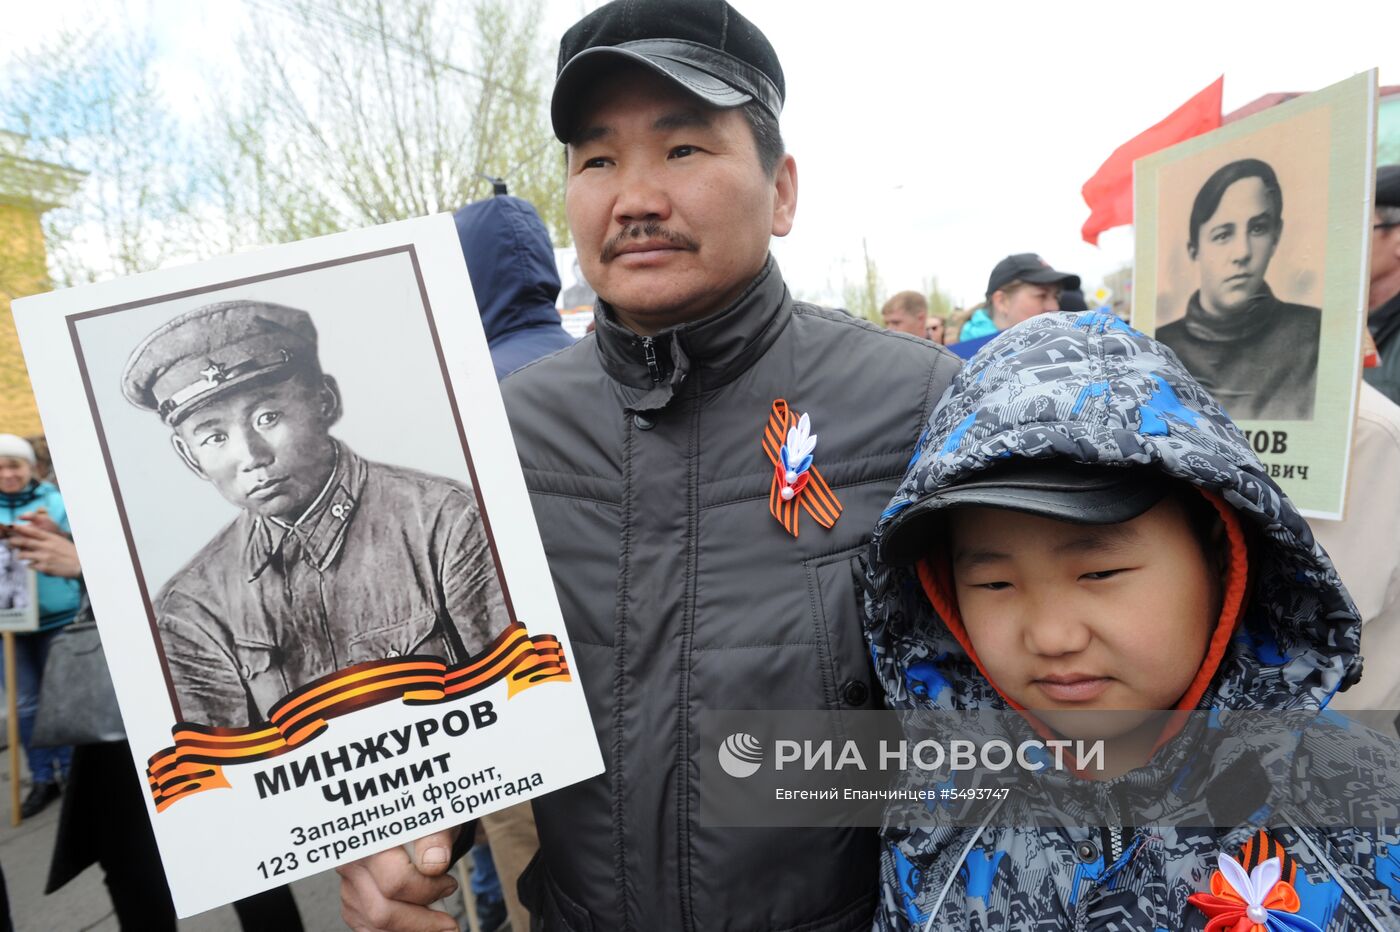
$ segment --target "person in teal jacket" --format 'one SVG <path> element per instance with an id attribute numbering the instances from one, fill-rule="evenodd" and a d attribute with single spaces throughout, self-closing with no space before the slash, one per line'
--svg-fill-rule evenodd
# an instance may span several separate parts
<path id="1" fill-rule="evenodd" d="M 71 748 L 39 748 L 31 744 L 38 707 L 44 665 L 54 636 L 78 614 L 82 591 L 80 581 L 38 573 L 37 577 L 38 631 L 16 634 L 17 710 L 21 740 L 31 772 L 32 787 L 21 808 L 22 817 L 31 818 L 57 798 L 70 761 Z M 17 435 L 0 434 L 0 524 L 11 526 L 18 522 L 51 523 L 62 533 L 70 533 L 66 510 L 57 486 L 35 477 L 36 456 L 32 445 Z"/>

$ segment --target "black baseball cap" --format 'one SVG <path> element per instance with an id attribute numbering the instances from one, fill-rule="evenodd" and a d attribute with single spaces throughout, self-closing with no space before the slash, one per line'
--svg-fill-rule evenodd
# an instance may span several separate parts
<path id="1" fill-rule="evenodd" d="M 937 530 L 930 526 L 955 508 L 978 507 L 1011 510 L 1083 525 L 1119 524 L 1140 516 L 1161 501 L 1171 488 L 1171 480 L 1153 470 L 1128 467 L 1096 466 L 1053 460 L 1049 461 L 1024 461 L 976 473 L 966 480 L 941 489 L 902 511 L 885 531 L 880 547 L 880 558 L 888 564 L 911 564 L 929 550 L 929 536 Z"/>
<path id="2" fill-rule="evenodd" d="M 562 37 L 550 114 L 556 138 L 567 143 L 575 130 L 580 103 L 589 86 L 602 74 L 623 62 L 632 62 L 650 69 L 711 106 L 727 110 L 755 100 L 776 119 L 782 110 L 786 83 L 775 51 L 761 31 L 723 0 L 614 0 L 577 21 Z"/>
<path id="3" fill-rule="evenodd" d="M 1377 206 L 1400 207 L 1400 164 L 1392 164 L 1378 167 L 1375 190 L 1375 202 Z"/>
<path id="4" fill-rule="evenodd" d="M 1076 275 L 1055 270 L 1043 259 L 1035 253 L 1022 253 L 1008 256 L 996 264 L 991 274 L 985 296 L 990 299 L 993 293 L 1014 281 L 1018 280 L 1035 284 L 1059 284 L 1063 289 L 1071 290 L 1080 288 L 1080 278 Z"/>
<path id="5" fill-rule="evenodd" d="M 1083 293 L 1079 288 L 1067 288 L 1062 291 L 1058 304 L 1061 311 L 1070 312 L 1082 312 L 1088 310 L 1087 302 Z"/>

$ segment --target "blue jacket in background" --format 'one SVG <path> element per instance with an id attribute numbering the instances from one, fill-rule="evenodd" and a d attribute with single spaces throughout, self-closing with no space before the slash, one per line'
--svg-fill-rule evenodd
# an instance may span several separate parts
<path id="1" fill-rule="evenodd" d="M 990 315 L 988 308 L 978 308 L 963 326 L 959 333 L 960 341 L 970 341 L 985 337 L 993 336 L 1001 331 Z"/>
<path id="2" fill-rule="evenodd" d="M 509 195 L 500 195 L 462 207 L 453 215 L 498 379 L 534 360 L 570 346 L 574 341 L 563 328 L 555 304 L 561 285 L 548 232 L 531 203 Z"/>
<path id="3" fill-rule="evenodd" d="M 75 616 L 81 602 L 82 586 L 78 580 L 51 576 L 39 573 L 37 577 L 37 592 L 40 630 L 53 629 L 71 622 Z M 30 513 L 41 507 L 46 509 L 49 516 L 66 534 L 70 529 L 63 500 L 57 487 L 48 482 L 34 481 L 26 489 L 13 495 L 0 493 L 0 523 L 17 524 L 19 516 Z"/>
<path id="4" fill-rule="evenodd" d="M 978 308 L 959 331 L 959 342 L 947 346 L 956 355 L 965 360 L 971 359 L 979 350 L 1001 333 L 992 320 L 986 308 Z"/>

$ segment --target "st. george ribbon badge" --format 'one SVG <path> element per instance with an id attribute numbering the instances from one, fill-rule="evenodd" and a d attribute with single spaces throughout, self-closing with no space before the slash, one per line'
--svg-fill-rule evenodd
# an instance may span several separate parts
<path id="1" fill-rule="evenodd" d="M 1206 929 L 1224 932 L 1238 930 L 1279 930 L 1289 932 L 1322 932 L 1314 922 L 1299 914 L 1301 902 L 1292 882 L 1283 878 L 1282 858 L 1276 856 L 1263 860 L 1251 870 L 1246 871 L 1245 867 L 1227 853 L 1218 854 L 1218 870 L 1211 875 L 1210 893 L 1195 893 L 1188 898 L 1188 902 L 1204 912 L 1209 918 Z"/>
<path id="2" fill-rule="evenodd" d="M 799 506 L 824 527 L 831 528 L 840 517 L 842 506 L 835 494 L 812 463 L 818 437 L 812 433 L 808 413 L 797 418 L 784 399 L 777 399 L 773 403 L 762 441 L 763 448 L 775 468 L 769 498 L 770 512 L 793 537 L 798 536 Z"/>

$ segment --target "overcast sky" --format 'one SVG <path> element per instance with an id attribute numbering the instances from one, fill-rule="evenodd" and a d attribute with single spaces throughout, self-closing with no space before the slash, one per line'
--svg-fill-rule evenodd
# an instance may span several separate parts
<path id="1" fill-rule="evenodd" d="M 1106 233 L 1097 249 L 1082 242 L 1078 230 L 1088 215 L 1079 188 L 1116 146 L 1160 119 L 1223 73 L 1226 113 L 1270 91 L 1313 90 L 1378 65 L 1383 83 L 1400 83 L 1400 49 L 1395 46 L 1396 13 L 1387 3 L 1340 0 L 1303 6 L 1192 0 L 1157 3 L 918 3 L 889 0 L 738 0 L 736 6 L 768 35 L 783 62 L 788 92 L 782 128 L 799 167 L 800 195 L 795 231 L 774 249 L 792 289 L 805 296 L 837 300 L 844 276 L 859 279 L 862 237 L 877 263 L 887 292 L 917 288 L 933 275 L 961 302 L 979 298 L 992 264 L 1010 252 L 1037 251 L 1056 267 L 1083 275 L 1087 288 L 1132 258 L 1132 235 L 1127 228 Z M 163 58 L 162 79 L 177 107 L 198 107 L 197 89 L 230 55 L 239 6 L 227 0 L 140 0 L 130 15 L 153 11 Z M 47 0 L 7 4 L 0 61 L 72 18 L 117 5 L 111 0 Z M 554 38 L 594 2 L 547 0 L 546 35 Z M 553 65 L 553 38 L 542 52 Z"/>

